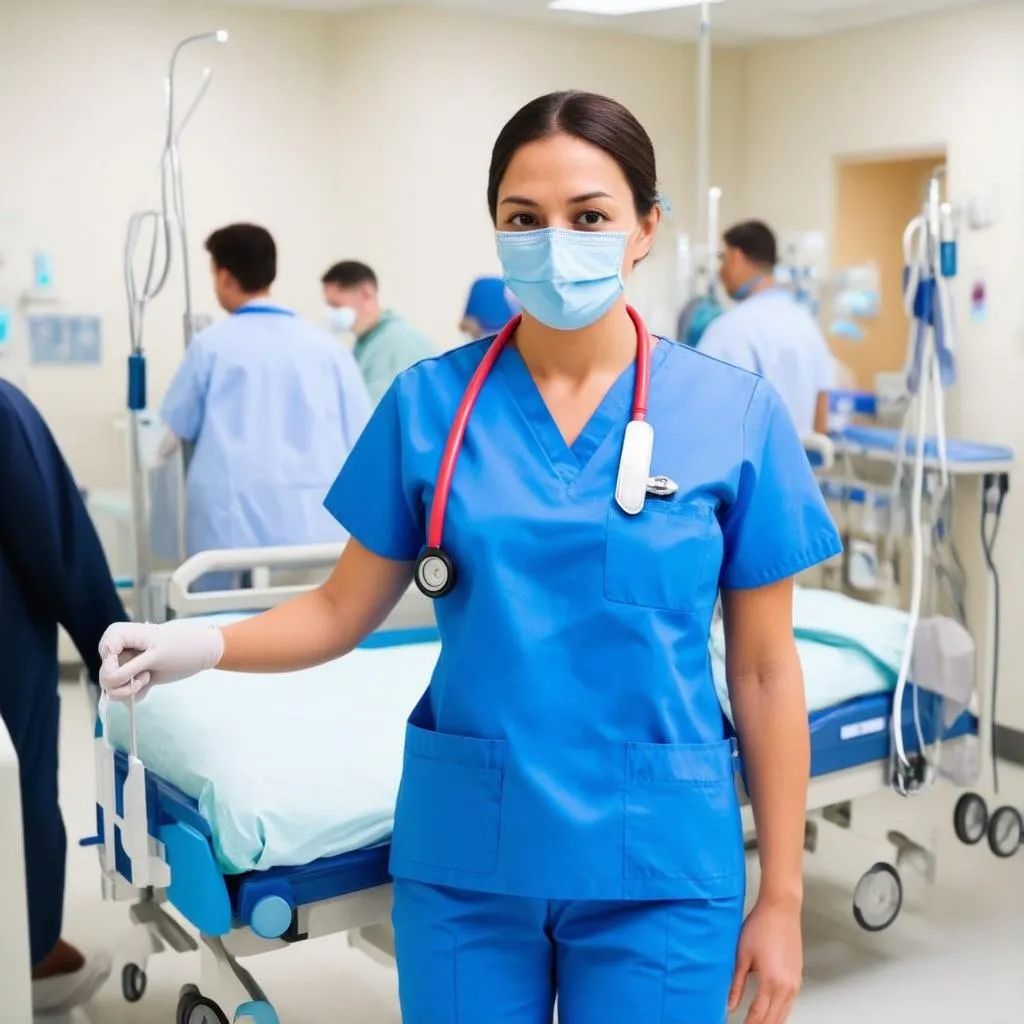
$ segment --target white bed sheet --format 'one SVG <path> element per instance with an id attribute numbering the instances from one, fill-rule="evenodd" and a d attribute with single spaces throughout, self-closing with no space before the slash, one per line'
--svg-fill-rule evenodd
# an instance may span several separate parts
<path id="1" fill-rule="evenodd" d="M 157 687 L 136 707 L 139 755 L 148 769 L 196 799 L 213 832 L 215 850 L 222 868 L 230 873 L 298 865 L 372 845 L 389 838 L 402 763 L 405 721 L 428 684 L 441 647 L 436 642 L 357 650 L 341 660 L 304 672 L 266 677 L 212 671 L 175 685 Z M 126 709 L 120 705 L 109 708 L 108 722 L 112 743 L 127 750 L 129 729 Z"/>

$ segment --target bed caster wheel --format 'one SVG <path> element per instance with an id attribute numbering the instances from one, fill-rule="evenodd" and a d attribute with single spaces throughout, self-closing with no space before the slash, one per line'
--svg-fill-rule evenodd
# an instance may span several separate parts
<path id="1" fill-rule="evenodd" d="M 121 977 L 122 993 L 125 1000 L 129 1003 L 135 1003 L 141 1000 L 145 993 L 147 985 L 147 975 L 143 968 L 134 963 L 128 963 L 123 967 Z"/>
<path id="2" fill-rule="evenodd" d="M 254 1001 L 239 1006 L 235 1014 L 233 1024 L 280 1024 L 279 1016 L 270 1004 L 263 1001 Z"/>
<path id="3" fill-rule="evenodd" d="M 229 1024 L 228 1019 L 218 1005 L 200 994 L 196 986 L 188 985 L 181 990 L 177 1010 L 176 1024 Z"/>
<path id="4" fill-rule="evenodd" d="M 980 795 L 973 793 L 965 793 L 958 799 L 954 812 L 954 830 L 958 839 L 966 845 L 976 845 L 986 836 L 989 825 L 989 817 L 987 805 Z"/>
<path id="5" fill-rule="evenodd" d="M 988 840 L 991 851 L 999 858 L 1008 858 L 1017 853 L 1024 844 L 1024 818 L 1013 806 L 1002 806 L 993 812 L 988 823 Z"/>
<path id="6" fill-rule="evenodd" d="M 856 886 L 853 897 L 853 915 L 859 926 L 869 932 L 879 932 L 889 927 L 899 915 L 903 900 L 903 886 L 898 871 L 889 864 L 880 861 L 865 873 Z"/>

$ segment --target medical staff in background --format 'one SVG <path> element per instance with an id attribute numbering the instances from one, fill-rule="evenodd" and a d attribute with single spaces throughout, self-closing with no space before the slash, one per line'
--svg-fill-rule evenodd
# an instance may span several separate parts
<path id="1" fill-rule="evenodd" d="M 496 334 L 521 308 L 519 303 L 502 278 L 497 276 L 484 276 L 476 279 L 471 287 L 463 317 L 458 327 L 466 340 L 475 340 L 489 334 Z"/>
<path id="2" fill-rule="evenodd" d="M 594 94 L 567 92 L 543 96 L 519 110 L 502 130 L 492 152 L 487 199 L 505 279 L 524 310 L 499 333 L 408 369 L 389 388 L 325 500 L 352 537 L 328 582 L 269 612 L 223 628 L 195 621 L 114 625 L 101 642 L 103 684 L 115 699 L 207 669 L 272 673 L 317 664 L 348 653 L 386 618 L 411 582 L 434 598 L 442 651 L 429 688 L 410 716 L 391 853 L 400 994 L 404 1024 L 551 1022 L 556 997 L 561 1024 L 683 1022 L 723 1024 L 753 974 L 758 985 L 748 1024 L 783 1024 L 802 980 L 801 903 L 809 739 L 803 682 L 792 629 L 793 575 L 840 552 L 840 544 L 795 430 L 774 388 L 763 378 L 650 334 L 624 300 L 624 284 L 652 246 L 660 218 L 654 151 L 648 133 L 620 103 Z M 710 672 L 709 633 L 719 591 L 724 609 L 728 682 L 758 834 L 761 875 L 757 900 L 744 925 L 745 862 L 734 753 Z"/>
<path id="3" fill-rule="evenodd" d="M 764 222 L 752 221 L 736 225 L 725 233 L 720 274 L 724 287 L 736 305 L 707 325 L 699 343 L 700 351 L 765 376 L 781 396 L 801 436 L 827 432 L 827 391 L 836 387 L 836 362 L 822 333 L 808 309 L 787 290 L 778 286 L 773 276 L 778 257 L 776 236 Z"/>
<path id="4" fill-rule="evenodd" d="M 99 951 L 87 958 L 62 938 L 66 836 L 58 799 L 59 694 L 58 627 L 63 625 L 80 653 L 93 683 L 97 682 L 100 665 L 96 644 L 109 624 L 126 618 L 102 549 L 80 493 L 56 443 L 39 412 L 16 387 L 0 379 L 0 642 L 5 658 L 0 677 L 0 714 L 19 757 L 34 1007 L 36 1014 L 66 1013 L 92 998 L 110 974 L 111 958 Z M 11 828 L 15 824 L 5 820 L 0 827 Z"/>
<path id="5" fill-rule="evenodd" d="M 372 402 L 376 405 L 398 374 L 421 360 L 437 355 L 437 349 L 430 339 L 397 314 L 381 307 L 377 277 L 373 270 L 364 263 L 349 260 L 336 263 L 321 277 L 329 322 L 334 330 L 340 333 L 353 332 L 356 339 L 354 354 L 365 381 Z"/>
<path id="6" fill-rule="evenodd" d="M 367 392 L 352 355 L 323 330 L 272 300 L 270 290 L 277 272 L 277 248 L 268 230 L 252 224 L 234 224 L 214 232 L 206 242 L 217 301 L 231 316 L 195 336 L 163 402 L 160 415 L 171 432 L 170 447 L 182 441 L 196 445 L 188 466 L 186 540 L 188 554 L 213 549 L 309 544 L 345 540 L 345 532 L 322 507 L 323 494 L 366 424 L 371 409 Z"/>

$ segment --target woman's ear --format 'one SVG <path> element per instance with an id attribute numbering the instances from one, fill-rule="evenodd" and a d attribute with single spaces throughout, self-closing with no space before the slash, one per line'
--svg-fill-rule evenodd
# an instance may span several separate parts
<path id="1" fill-rule="evenodd" d="M 660 205 L 656 204 L 648 214 L 640 220 L 637 232 L 631 243 L 629 257 L 630 265 L 634 267 L 649 255 L 659 226 L 662 214 Z"/>

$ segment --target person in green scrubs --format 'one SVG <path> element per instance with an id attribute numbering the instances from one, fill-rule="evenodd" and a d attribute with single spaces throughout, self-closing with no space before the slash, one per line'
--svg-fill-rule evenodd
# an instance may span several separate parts
<path id="1" fill-rule="evenodd" d="M 438 349 L 430 339 L 397 314 L 381 308 L 377 276 L 370 267 L 360 262 L 351 260 L 336 263 L 321 277 L 329 322 L 333 329 L 341 333 L 353 332 L 356 337 L 354 356 L 364 378 L 372 403 L 377 403 L 399 373 L 418 362 L 438 354 Z"/>

